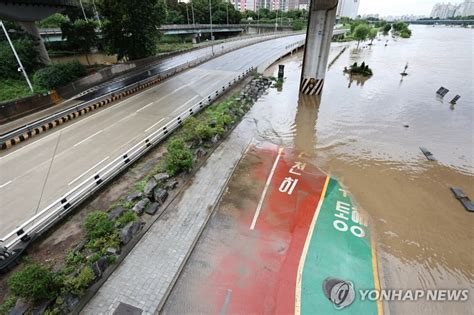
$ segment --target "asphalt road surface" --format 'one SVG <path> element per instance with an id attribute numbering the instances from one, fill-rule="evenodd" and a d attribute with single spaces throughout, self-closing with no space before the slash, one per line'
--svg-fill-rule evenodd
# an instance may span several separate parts
<path id="1" fill-rule="evenodd" d="M 305 35 L 297 35 L 271 40 L 249 46 L 221 56 L 197 67 L 177 75 L 148 90 L 133 96 L 46 133 L 41 137 L 37 137 L 12 150 L 0 154 L 0 236 L 4 236 L 12 229 L 18 226 L 56 200 L 69 190 L 119 155 L 137 141 L 164 125 L 178 114 L 221 87 L 242 72 L 253 66 L 256 67 L 278 58 L 289 44 L 302 40 Z"/>

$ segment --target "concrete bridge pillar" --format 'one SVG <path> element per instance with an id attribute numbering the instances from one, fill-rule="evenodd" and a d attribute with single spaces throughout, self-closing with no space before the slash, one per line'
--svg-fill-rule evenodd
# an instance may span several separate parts
<path id="1" fill-rule="evenodd" d="M 18 21 L 17 23 L 28 33 L 34 37 L 38 40 L 39 40 L 37 48 L 39 53 L 40 61 L 44 64 L 48 64 L 52 61 L 50 59 L 43 40 L 39 33 L 39 31 L 34 21 L 33 22 L 25 21 Z"/>
<path id="2" fill-rule="evenodd" d="M 310 5 L 309 18 L 307 33 L 300 86 L 300 92 L 307 95 L 320 95 L 323 88 L 325 75 L 327 70 L 327 65 L 330 47 L 336 15 L 338 0 L 312 0 Z"/>

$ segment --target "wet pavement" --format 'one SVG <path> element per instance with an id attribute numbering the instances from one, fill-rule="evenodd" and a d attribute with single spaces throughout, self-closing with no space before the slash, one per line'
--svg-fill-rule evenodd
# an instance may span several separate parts
<path id="1" fill-rule="evenodd" d="M 348 192 L 340 186 L 337 180 L 328 176 L 312 164 L 308 163 L 304 153 L 263 142 L 250 147 L 238 166 L 226 190 L 218 210 L 209 223 L 178 283 L 165 308 L 164 314 L 202 313 L 207 314 L 331 314 L 340 312 L 321 291 L 322 285 L 326 279 L 350 280 L 360 287 L 379 287 L 375 248 L 372 247 L 368 217 L 354 206 Z M 356 300 L 349 303 L 352 314 L 383 314 L 376 302 Z"/>
<path id="2" fill-rule="evenodd" d="M 384 304 L 385 314 L 470 314 L 474 308 L 474 246 L 472 242 L 474 235 L 474 218 L 454 197 L 449 188 L 455 186 L 462 188 L 467 195 L 474 199 L 473 126 L 474 118 L 472 52 L 472 29 L 413 26 L 413 37 L 409 39 L 382 38 L 371 47 L 363 46 L 357 50 L 353 44 L 330 68 L 321 100 L 297 95 L 302 58 L 300 54 L 284 59 L 286 80 L 281 91 L 272 89 L 257 102 L 244 122 L 247 128 L 240 128 L 240 135 L 305 152 L 307 161 L 338 180 L 343 187 L 352 193 L 356 207 L 368 215 L 378 253 L 381 288 L 397 289 L 469 289 L 470 300 L 462 302 L 389 302 Z M 222 255 L 214 249 L 227 249 L 237 237 L 223 233 L 239 223 L 240 213 L 237 209 L 255 210 L 254 204 L 245 204 L 245 200 L 250 199 L 255 203 L 262 191 L 262 184 L 246 186 L 250 180 L 233 187 L 229 185 L 229 192 L 202 237 L 163 309 L 165 313 L 174 314 L 186 311 L 193 313 L 213 313 L 222 311 L 222 307 L 229 299 L 229 287 L 215 282 L 213 292 L 219 291 L 220 304 L 207 298 L 214 295 L 198 286 L 206 286 L 213 277 L 222 271 L 214 255 Z M 368 63 L 375 75 L 366 80 L 346 77 L 341 70 L 356 61 Z M 429 162 L 420 150 L 420 146 L 428 147 L 438 161 Z M 443 99 L 434 94 L 441 85 L 452 91 Z M 462 97 L 454 107 L 448 103 L 457 93 Z M 408 61 L 408 77 L 399 76 Z M 276 75 L 278 67 L 274 65 L 266 73 Z M 275 304 L 261 300 L 272 311 Z M 251 176 L 252 172 L 243 170 L 240 176 Z M 449 54 L 456 46 L 456 58 Z M 333 49 L 347 44 L 335 44 Z M 229 207 L 232 202 L 238 206 Z M 237 264 L 231 260 L 230 266 Z M 274 248 L 279 249 L 277 241 Z"/>

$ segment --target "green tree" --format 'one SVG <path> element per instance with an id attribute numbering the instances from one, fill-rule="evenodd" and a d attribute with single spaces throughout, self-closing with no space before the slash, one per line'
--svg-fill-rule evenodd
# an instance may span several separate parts
<path id="1" fill-rule="evenodd" d="M 102 32 L 107 52 L 111 54 L 117 54 L 119 59 L 126 58 L 130 60 L 138 59 L 154 55 L 157 50 L 157 42 L 159 38 L 159 28 L 161 23 L 165 17 L 164 3 L 160 0 L 138 0 L 132 1 L 110 0 L 102 0 L 97 3 L 102 17 L 104 18 Z"/>
<path id="2" fill-rule="evenodd" d="M 369 26 L 366 24 L 360 24 L 356 26 L 353 33 L 353 37 L 358 41 L 357 47 L 359 47 L 360 42 L 366 40 L 369 34 L 370 30 Z"/>
<path id="3" fill-rule="evenodd" d="M 374 44 L 373 43 L 373 40 L 377 37 L 378 31 L 378 29 L 376 28 L 371 28 L 368 34 L 368 38 L 371 40 L 370 45 Z"/>
<path id="4" fill-rule="evenodd" d="M 96 31 L 96 22 L 90 20 L 86 21 L 81 19 L 78 19 L 73 22 L 67 20 L 61 24 L 62 38 L 66 40 L 68 44 L 74 51 L 84 53 L 86 57 L 88 64 L 90 64 L 88 57 L 88 53 L 90 52 L 90 47 L 91 47 L 97 44 L 98 38 Z"/>
<path id="5" fill-rule="evenodd" d="M 66 22 L 67 18 L 63 15 L 60 13 L 55 13 L 42 20 L 38 22 L 38 26 L 41 28 L 60 28 L 62 23 Z"/>
<path id="6" fill-rule="evenodd" d="M 58 296 L 59 290 L 62 284 L 60 279 L 46 266 L 38 264 L 30 264 L 21 270 L 13 274 L 8 280 L 8 285 L 11 291 L 15 296 L 24 298 L 28 301 L 36 304 L 45 301 L 56 298 Z"/>
<path id="7" fill-rule="evenodd" d="M 390 23 L 386 24 L 383 28 L 383 33 L 384 35 L 388 35 L 388 34 L 392 28 L 392 25 Z"/>
<path id="8" fill-rule="evenodd" d="M 13 40 L 12 41 L 26 71 L 31 74 L 35 70 L 41 65 L 37 49 L 37 41 L 32 39 L 31 37 L 26 37 Z M 17 70 L 19 66 L 12 50 L 9 44 L 6 40 L 0 40 L 0 78 L 19 78 L 22 74 Z"/>

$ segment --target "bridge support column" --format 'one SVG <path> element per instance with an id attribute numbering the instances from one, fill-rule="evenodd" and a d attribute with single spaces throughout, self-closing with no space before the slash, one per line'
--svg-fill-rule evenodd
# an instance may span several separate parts
<path id="1" fill-rule="evenodd" d="M 28 33 L 33 36 L 37 39 L 39 40 L 37 48 L 39 53 L 40 58 L 40 62 L 44 64 L 48 64 L 52 61 L 50 59 L 43 40 L 39 33 L 39 31 L 34 21 L 32 22 L 18 21 L 17 23 Z"/>
<path id="2" fill-rule="evenodd" d="M 329 54 L 330 47 L 336 15 L 338 0 L 312 0 L 311 3 L 305 48 L 301 80 L 300 85 L 300 92 L 307 95 L 320 95 L 323 88 Z"/>

